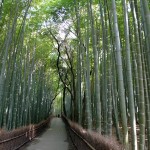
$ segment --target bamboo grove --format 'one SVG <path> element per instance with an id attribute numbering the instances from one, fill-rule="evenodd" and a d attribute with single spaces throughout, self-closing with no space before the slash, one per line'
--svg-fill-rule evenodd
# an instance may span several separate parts
<path id="1" fill-rule="evenodd" d="M 50 115 L 53 98 L 56 96 L 52 93 L 53 87 L 49 85 L 53 82 L 47 75 L 51 73 L 48 65 L 49 61 L 48 56 L 45 57 L 41 52 L 38 52 L 38 50 L 43 48 L 37 45 L 39 38 L 37 32 L 38 28 L 32 25 L 28 24 L 32 22 L 27 22 L 30 16 L 29 12 L 31 5 L 31 1 L 23 1 L 17 0 L 15 1 L 4 1 L 1 3 L 0 26 L 0 38 L 1 36 L 0 45 L 0 93 L 0 127 L 6 129 L 10 130 L 19 127 L 27 125 L 33 123 L 38 123 L 42 120 L 46 119 Z M 45 51 L 45 55 L 48 55 L 48 51 Z"/>
<path id="2" fill-rule="evenodd" d="M 1 59 L 0 66 L 0 125 L 4 128 L 10 129 L 26 125 L 32 123 L 38 122 L 48 116 L 53 110 L 52 103 L 61 95 L 60 101 L 62 113 L 89 130 L 95 130 L 101 134 L 108 136 L 116 136 L 126 149 L 141 150 L 150 149 L 150 66 L 150 0 L 55 0 L 51 1 L 45 0 L 27 0 L 23 1 L 17 0 L 2 0 L 0 7 L 0 55 Z"/>

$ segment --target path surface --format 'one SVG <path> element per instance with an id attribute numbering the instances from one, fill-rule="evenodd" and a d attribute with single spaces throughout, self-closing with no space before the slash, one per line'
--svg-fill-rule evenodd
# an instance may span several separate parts
<path id="1" fill-rule="evenodd" d="M 35 138 L 31 143 L 27 145 L 25 149 L 24 147 L 24 150 L 68 150 L 68 147 L 69 145 L 67 141 L 67 135 L 65 127 L 65 125 L 61 119 L 62 118 L 53 118 L 51 122 L 51 127 L 39 137 Z"/>

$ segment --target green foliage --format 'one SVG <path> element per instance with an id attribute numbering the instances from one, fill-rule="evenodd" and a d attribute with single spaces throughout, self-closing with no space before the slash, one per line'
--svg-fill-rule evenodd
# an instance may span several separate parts
<path id="1" fill-rule="evenodd" d="M 150 46 L 149 41 L 149 18 L 148 20 L 149 9 L 144 1 L 140 1 L 133 0 L 127 1 L 129 9 L 127 13 L 129 17 L 129 47 L 131 51 L 127 59 L 132 61 L 127 67 L 128 62 L 125 58 L 127 54 L 126 49 L 125 37 L 126 33 L 124 21 L 123 0 L 115 0 L 113 1 L 117 9 L 112 8 L 112 2 L 108 0 L 32 0 L 31 5 L 29 0 L 5 0 L 3 5 L 0 6 L 0 60 L 0 109 L 0 123 L 1 127 L 7 127 L 11 129 L 34 122 L 38 122 L 44 118 L 44 113 L 47 117 L 52 110 L 52 104 L 59 111 L 63 111 L 67 106 L 67 113 L 78 122 L 76 115 L 80 111 L 80 120 L 86 127 L 87 120 L 91 122 L 90 128 L 96 128 L 96 115 L 99 119 L 99 124 L 102 124 L 102 130 L 106 133 L 111 134 L 112 122 L 114 123 L 118 137 L 121 141 L 119 125 L 121 127 L 123 118 L 120 114 L 121 99 L 125 100 L 124 115 L 127 114 L 127 119 L 130 118 L 129 95 L 130 92 L 133 94 L 134 98 L 136 113 L 131 115 L 136 115 L 136 121 L 139 122 L 142 135 L 144 137 L 145 132 L 142 127 L 142 123 L 138 114 L 143 114 L 145 104 L 148 110 L 149 100 L 146 105 L 142 100 L 142 108 L 139 100 L 141 93 L 145 99 L 149 99 L 149 95 L 143 95 L 150 90 L 149 84 L 150 68 L 149 70 L 150 57 L 149 52 Z M 128 93 L 129 77 L 126 72 L 130 72 L 129 68 L 133 68 L 133 75 L 130 76 L 130 80 L 134 82 L 129 87 L 134 89 Z M 135 4 L 135 13 L 133 16 L 133 11 L 130 4 Z M 144 145 L 143 138 L 141 138 L 141 148 Z M 89 119 L 87 114 L 92 111 L 91 116 Z M 114 14 L 116 14 L 116 21 L 113 20 Z M 65 105 L 62 107 L 62 100 L 64 100 Z M 150 134 L 150 129 L 146 126 L 146 128 Z M 100 100 L 95 101 L 96 96 L 98 100 L 100 95 Z M 67 89 L 66 90 L 63 96 L 63 89 Z M 77 80 L 77 74 L 81 81 Z M 115 114 L 112 119 L 113 110 Z M 124 134 L 124 141 L 127 136 Z M 115 57 L 118 52 L 119 57 Z M 112 29 L 115 24 L 115 30 Z M 120 82 L 122 82 L 120 91 Z M 79 99 L 76 98 L 78 93 Z M 118 69 L 122 65 L 122 69 Z M 80 91 L 77 86 L 82 89 Z M 98 109 L 102 106 L 102 110 Z M 118 41 L 115 43 L 115 38 Z M 92 110 L 87 110 L 87 107 Z M 120 44 L 118 49 L 118 42 Z M 143 73 L 144 81 L 142 78 Z M 117 97 L 122 94 L 123 96 Z M 119 78 L 121 73 L 121 79 Z M 87 105 L 87 99 L 89 100 Z"/>

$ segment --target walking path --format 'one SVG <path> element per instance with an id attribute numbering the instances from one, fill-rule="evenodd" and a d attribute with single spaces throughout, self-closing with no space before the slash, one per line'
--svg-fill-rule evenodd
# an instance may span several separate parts
<path id="1" fill-rule="evenodd" d="M 69 145 L 67 141 L 67 135 L 65 127 L 65 124 L 63 122 L 60 118 L 53 118 L 51 122 L 51 127 L 39 137 L 35 138 L 32 142 L 28 144 L 24 150 L 68 150 L 68 147 Z"/>

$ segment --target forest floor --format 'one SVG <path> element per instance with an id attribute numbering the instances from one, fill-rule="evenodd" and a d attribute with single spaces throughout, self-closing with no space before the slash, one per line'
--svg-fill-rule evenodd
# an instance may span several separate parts
<path id="1" fill-rule="evenodd" d="M 21 150 L 51 150 L 49 149 L 54 150 L 67 150 L 69 145 L 67 138 L 67 134 L 66 132 L 65 125 L 61 119 L 62 118 L 53 118 L 51 121 L 51 123 L 50 128 L 49 128 L 40 136 L 36 138 L 30 143 L 25 146 L 26 147 L 21 148 Z"/>

